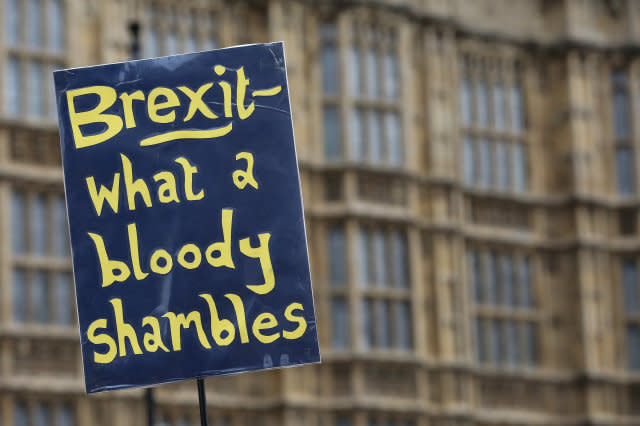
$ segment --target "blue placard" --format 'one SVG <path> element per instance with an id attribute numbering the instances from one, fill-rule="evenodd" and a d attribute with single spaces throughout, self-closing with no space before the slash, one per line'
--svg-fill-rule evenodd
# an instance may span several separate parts
<path id="1" fill-rule="evenodd" d="M 197 53 L 58 71 L 54 72 L 73 260 L 86 389 L 89 393 L 168 382 L 197 377 L 310 363 L 320 361 L 310 278 L 303 211 L 282 43 L 251 45 Z"/>

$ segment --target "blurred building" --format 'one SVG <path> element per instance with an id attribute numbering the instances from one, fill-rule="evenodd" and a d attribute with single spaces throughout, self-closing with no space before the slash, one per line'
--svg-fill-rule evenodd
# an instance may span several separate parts
<path id="1" fill-rule="evenodd" d="M 640 294 L 639 273 L 640 15 L 640 0 L 535 0 L 239 1 L 7 0 L 1 1 L 0 60 L 0 423 L 4 426 L 130 426 L 145 424 L 143 391 L 135 389 L 85 397 L 75 313 L 51 75 L 52 69 L 163 55 L 254 42 L 285 40 L 295 128 L 304 194 L 323 363 L 317 366 L 206 379 L 212 426 L 280 426 L 640 425 Z M 158 426 L 198 425 L 195 381 L 156 388 Z"/>

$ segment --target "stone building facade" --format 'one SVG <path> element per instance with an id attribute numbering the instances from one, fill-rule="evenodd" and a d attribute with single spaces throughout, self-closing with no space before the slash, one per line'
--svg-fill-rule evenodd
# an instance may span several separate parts
<path id="1" fill-rule="evenodd" d="M 134 389 L 85 397 L 75 313 L 51 75 L 53 69 L 177 53 L 254 42 L 285 40 L 294 125 L 300 165 L 323 363 L 315 366 L 206 379 L 211 424 L 217 426 L 311 426 L 640 425 L 640 284 L 639 280 L 640 134 L 640 0 L 261 0 L 3 0 L 0 4 L 0 298 L 0 424 L 4 426 L 125 426 L 145 424 L 144 391 Z M 157 426 L 199 425 L 194 381 L 156 388 Z"/>

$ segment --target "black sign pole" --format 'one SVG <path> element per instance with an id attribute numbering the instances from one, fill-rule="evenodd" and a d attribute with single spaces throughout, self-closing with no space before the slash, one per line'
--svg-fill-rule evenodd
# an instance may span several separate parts
<path id="1" fill-rule="evenodd" d="M 154 426 L 154 408 L 153 389 L 150 387 L 145 389 L 145 395 L 147 414 L 147 422 L 148 426 Z"/>
<path id="2" fill-rule="evenodd" d="M 206 397 L 204 385 L 204 378 L 198 378 L 197 383 L 199 403 L 200 415 L 201 426 L 208 426 L 207 414 L 206 403 Z"/>

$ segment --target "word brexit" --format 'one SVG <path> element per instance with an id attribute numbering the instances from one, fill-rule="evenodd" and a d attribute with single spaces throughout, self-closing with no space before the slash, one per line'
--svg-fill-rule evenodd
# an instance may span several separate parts
<path id="1" fill-rule="evenodd" d="M 146 102 L 147 118 L 155 123 L 167 124 L 176 122 L 176 109 L 183 104 L 176 91 L 185 97 L 189 108 L 181 121 L 189 122 L 197 112 L 212 120 L 219 118 L 209 107 L 203 98 L 216 84 L 222 92 L 224 113 L 224 118 L 231 118 L 233 114 L 233 103 L 237 108 L 237 115 L 242 120 L 249 118 L 256 109 L 253 101 L 245 107 L 245 100 L 250 81 L 245 75 L 244 66 L 236 70 L 236 89 L 234 98 L 231 84 L 225 80 L 205 83 L 195 90 L 185 86 L 178 86 L 176 90 L 166 87 L 155 87 L 146 94 L 141 89 L 129 93 L 125 92 L 118 94 L 113 87 L 100 85 L 90 86 L 66 91 L 70 123 L 76 148 L 78 149 L 100 144 L 114 137 L 122 131 L 123 127 L 127 129 L 135 128 L 137 124 L 133 106 L 135 102 Z M 192 129 L 174 130 L 144 138 L 140 142 L 141 146 L 155 145 L 178 139 L 208 139 L 224 136 L 232 130 L 232 121 L 223 126 L 207 129 Z M 84 111 L 77 111 L 75 102 L 78 97 L 98 97 L 97 105 L 92 109 Z M 274 96 L 281 92 L 282 87 L 279 85 L 271 88 L 251 91 L 251 97 Z M 101 123 L 107 127 L 101 132 L 93 134 L 84 134 L 81 127 Z M 124 116 L 105 112 L 115 104 L 119 98 Z M 228 69 L 221 65 L 215 65 L 213 68 L 216 75 L 223 76 Z"/>

